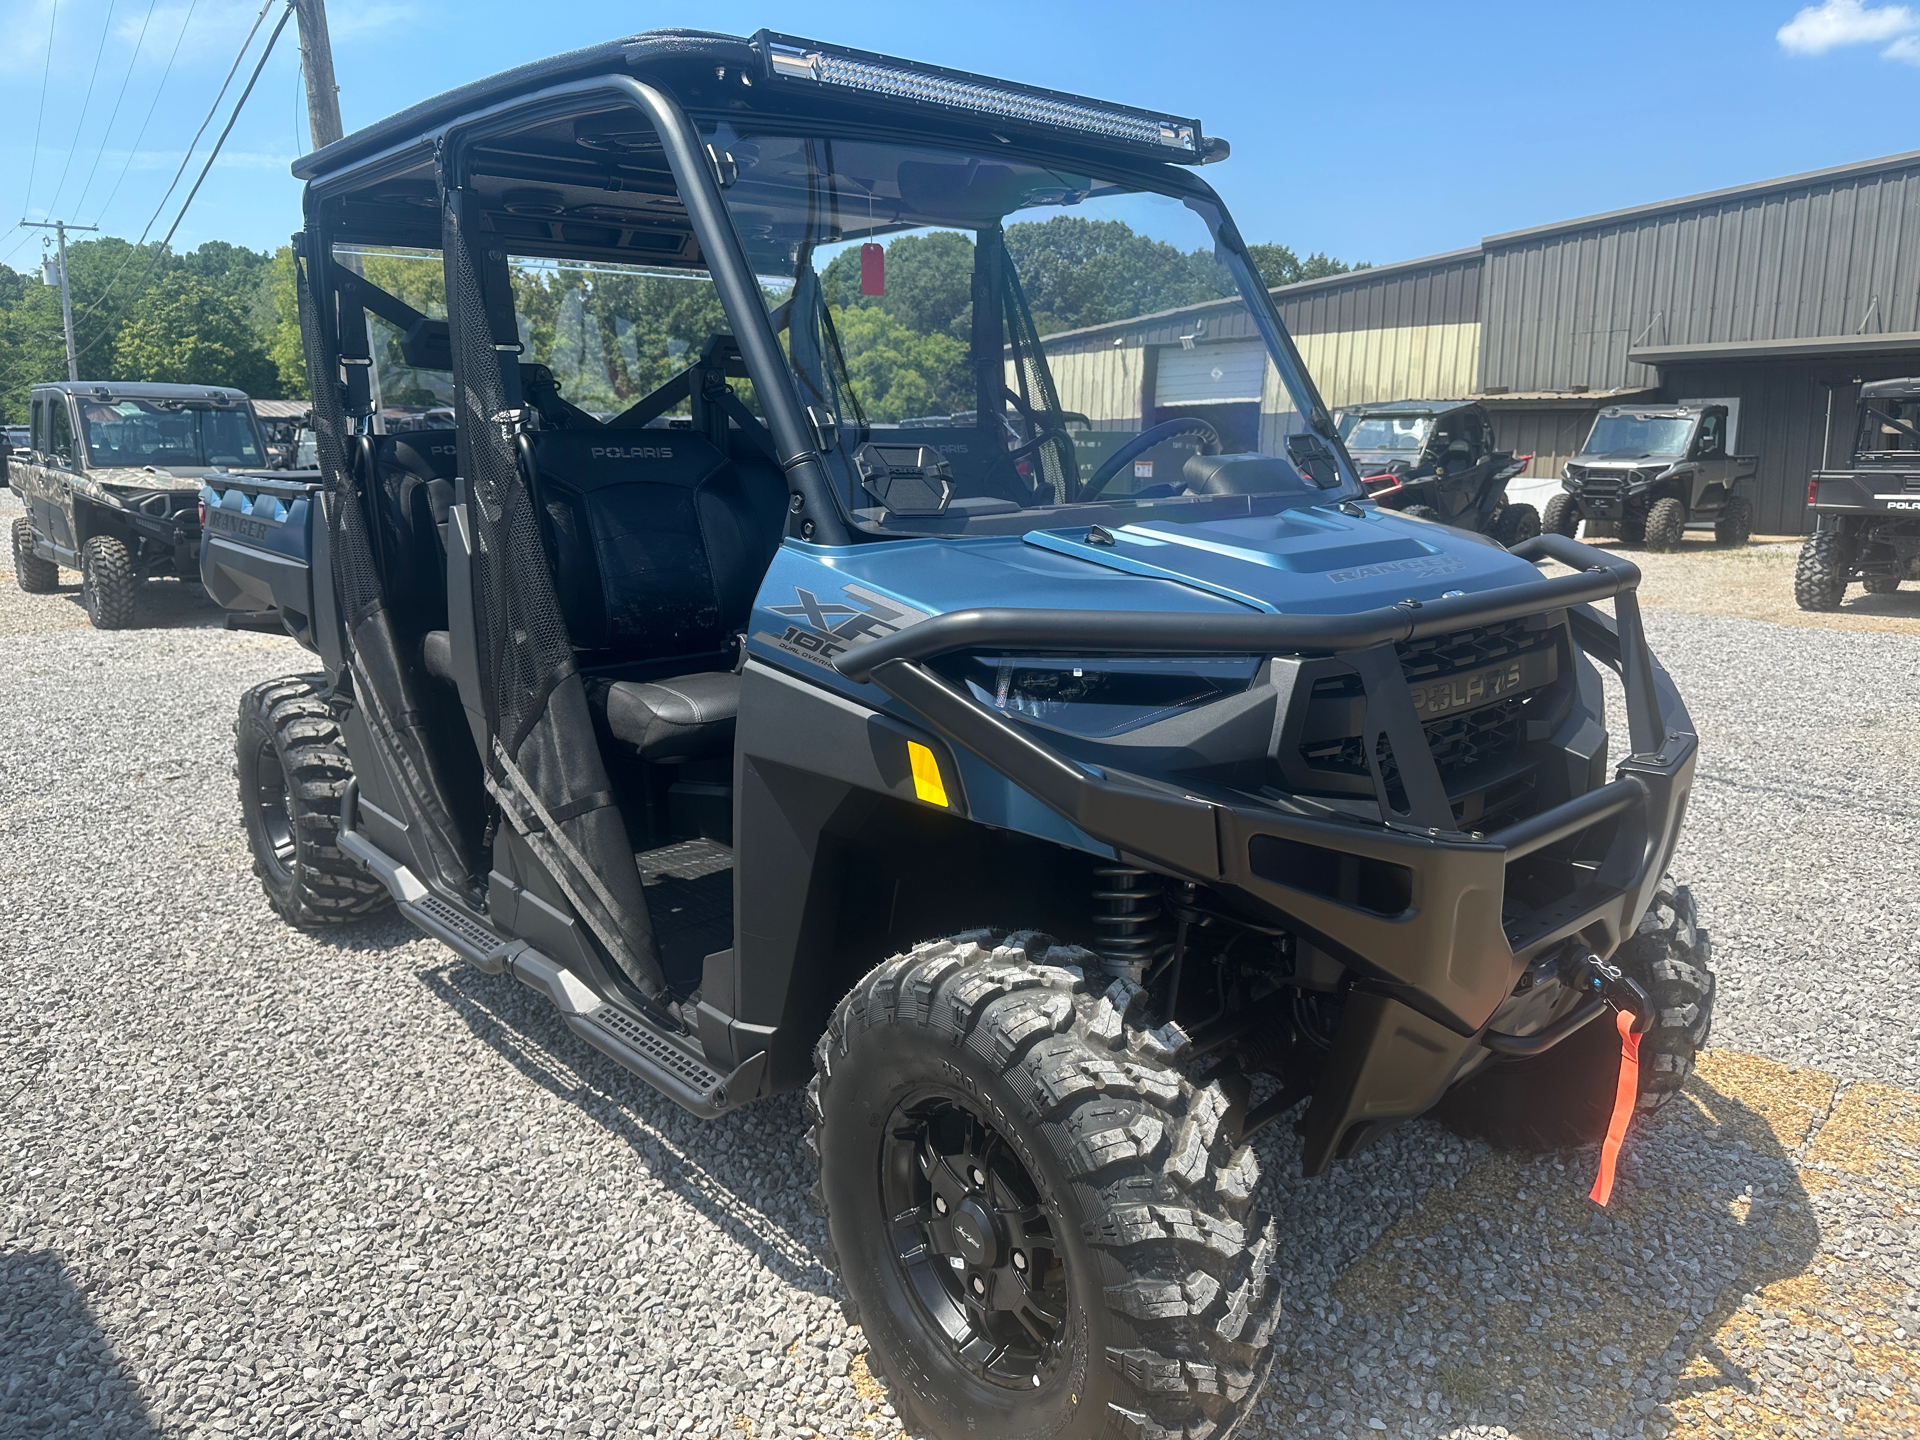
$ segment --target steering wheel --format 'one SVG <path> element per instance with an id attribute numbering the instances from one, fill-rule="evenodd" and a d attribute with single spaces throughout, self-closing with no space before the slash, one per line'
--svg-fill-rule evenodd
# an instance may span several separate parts
<path id="1" fill-rule="evenodd" d="M 1195 434 L 1201 436 L 1201 453 L 1215 456 L 1223 452 L 1220 434 L 1211 423 L 1198 417 L 1180 417 L 1154 425 L 1133 438 L 1107 459 L 1083 485 L 1079 499 L 1083 501 L 1096 498 L 1122 467 L 1139 455 L 1170 438 L 1182 434 Z"/>

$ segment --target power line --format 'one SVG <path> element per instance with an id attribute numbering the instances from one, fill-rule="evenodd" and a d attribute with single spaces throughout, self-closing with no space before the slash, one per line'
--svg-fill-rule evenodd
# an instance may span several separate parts
<path id="1" fill-rule="evenodd" d="M 231 80 L 237 72 L 239 64 L 243 61 L 245 54 L 272 4 L 275 0 L 266 0 L 253 25 L 249 31 L 240 49 L 220 90 L 215 96 L 213 104 L 189 145 L 173 180 L 162 197 L 153 214 L 142 231 L 138 239 L 130 248 L 127 255 L 122 261 L 95 302 L 81 315 L 80 320 L 85 321 L 100 309 L 111 295 L 115 287 L 138 253 L 140 246 L 144 244 L 153 226 L 157 221 L 167 201 L 173 192 L 191 159 L 194 144 L 196 145 L 217 112 L 217 108 L 231 84 Z M 153 263 L 149 265 L 147 273 L 150 275 L 158 256 L 162 252 L 156 251 Z M 86 349 L 91 349 L 100 337 L 96 337 L 95 342 L 90 342 Z M 156 92 L 155 104 L 158 100 L 158 92 Z M 175 223 L 176 229 L 179 222 L 177 218 Z M 268 48 L 271 52 L 271 41 Z M 138 294 L 138 286 L 134 293 Z M 176 54 L 178 47 L 178 40 L 176 46 Z M 275 36 L 279 33 L 276 28 Z M 237 107 L 234 114 L 238 114 Z M 109 203 L 113 197 L 109 196 Z M 169 231 L 169 238 L 173 232 Z M 188 16 L 191 18 L 191 9 Z M 116 182 L 116 191 L 119 186 Z M 132 157 L 130 153 L 129 164 Z M 184 206 L 181 214 L 184 214 Z M 144 125 L 142 133 L 144 135 Z"/>
<path id="2" fill-rule="evenodd" d="M 59 0 L 53 0 L 46 57 L 43 69 L 43 78 L 33 150 L 30 160 L 30 175 L 26 191 L 23 197 L 23 212 L 30 212 L 30 200 L 33 185 L 37 176 L 37 160 L 44 123 L 44 114 L 59 5 Z"/>
<path id="3" fill-rule="evenodd" d="M 287 4 L 228 120 L 167 233 L 156 247 L 147 269 L 133 288 L 128 298 L 95 338 L 76 352 L 76 356 L 88 352 L 109 334 L 151 276 L 161 256 L 165 254 L 188 210 L 221 151 L 288 21 L 294 14 L 292 4 Z"/>
<path id="4" fill-rule="evenodd" d="M 84 208 L 84 202 L 106 152 L 106 148 L 144 45 L 144 40 L 157 4 L 157 0 L 149 0 L 148 8 L 125 74 L 82 190 L 73 207 L 75 214 Z"/>
<path id="5" fill-rule="evenodd" d="M 231 113 L 226 124 L 218 136 L 210 153 L 167 233 L 154 249 L 147 268 L 133 288 L 129 296 L 103 326 L 93 339 L 73 352 L 75 359 L 88 353 L 107 337 L 142 290 L 167 249 L 204 181 L 210 172 L 269 59 L 281 34 L 294 13 L 289 3 L 282 14 Z M 0 385 L 8 383 L 22 366 L 17 365 L 0 379 Z M 105 299 L 104 291 L 101 299 L 87 312 L 90 316 Z M 259 25 L 256 20 L 255 30 L 249 33 L 248 45 Z M 273 1 L 269 0 L 268 6 L 263 8 L 262 19 Z M 245 50 L 243 46 L 240 58 L 244 58 Z M 137 253 L 137 248 L 128 255 Z"/>
<path id="6" fill-rule="evenodd" d="M 179 50 L 192 20 L 198 0 L 189 0 L 187 13 L 177 34 L 174 46 L 155 91 L 147 113 L 129 151 L 121 171 L 96 218 L 101 218 L 110 207 L 127 174 L 156 110 Z"/>
<path id="7" fill-rule="evenodd" d="M 50 213 L 57 211 L 59 203 L 74 157 L 78 150 L 98 72 L 111 31 L 111 22 L 117 0 L 109 0 L 106 17 L 86 91 L 73 138 L 54 196 L 49 208 Z"/>

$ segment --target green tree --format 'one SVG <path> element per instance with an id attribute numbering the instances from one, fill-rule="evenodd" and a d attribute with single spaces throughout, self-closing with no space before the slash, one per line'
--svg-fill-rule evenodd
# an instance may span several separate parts
<path id="1" fill-rule="evenodd" d="M 291 398 L 310 399 L 303 343 L 299 323 L 296 273 L 291 247 L 281 247 L 274 255 L 268 279 L 268 288 L 273 308 L 273 321 L 265 339 L 266 350 L 276 370 L 282 395 Z"/>
<path id="2" fill-rule="evenodd" d="M 1371 262 L 1360 262 L 1350 265 L 1318 251 L 1302 260 L 1291 248 L 1281 244 L 1257 244 L 1248 247 L 1248 252 L 1264 284 L 1271 288 L 1334 275 L 1350 273 L 1371 268 Z"/>
<path id="3" fill-rule="evenodd" d="M 279 389 L 277 373 L 247 306 L 239 297 L 183 270 L 167 276 L 120 326 L 114 346 L 114 379 L 230 385 L 257 397 L 274 396 Z"/>
<path id="4" fill-rule="evenodd" d="M 1006 248 L 1019 274 L 1038 330 L 1044 334 L 1141 316 L 1234 294 L 1231 277 L 1206 249 L 1189 252 L 1139 234 L 1123 221 L 1097 221 L 1062 215 L 1047 220 L 1011 225 L 1005 231 Z"/>

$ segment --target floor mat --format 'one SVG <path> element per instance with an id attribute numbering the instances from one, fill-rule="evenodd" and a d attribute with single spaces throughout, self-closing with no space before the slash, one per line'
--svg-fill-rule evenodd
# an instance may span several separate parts
<path id="1" fill-rule="evenodd" d="M 700 986 L 704 957 L 732 945 L 732 850 L 709 840 L 688 840 L 636 855 L 662 970 L 671 990 L 682 997 Z"/>

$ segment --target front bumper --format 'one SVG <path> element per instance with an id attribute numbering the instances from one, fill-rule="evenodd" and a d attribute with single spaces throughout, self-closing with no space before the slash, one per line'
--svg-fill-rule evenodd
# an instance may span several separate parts
<path id="1" fill-rule="evenodd" d="M 945 614 L 841 655 L 835 666 L 890 693 L 951 742 L 972 752 L 1090 835 L 1154 868 L 1236 893 L 1345 965 L 1357 978 L 1307 1122 L 1307 1173 L 1354 1151 L 1385 1127 L 1428 1109 L 1466 1068 L 1530 962 L 1569 942 L 1606 958 L 1634 931 L 1670 861 L 1690 788 L 1697 741 L 1681 697 L 1646 645 L 1635 594 L 1640 572 L 1628 561 L 1550 534 L 1514 548 L 1525 559 L 1556 559 L 1579 572 L 1483 593 L 1349 616 L 1110 616 L 1081 612 L 976 611 Z M 1369 761 L 1383 824 L 1324 818 L 1251 801 L 1227 803 L 1161 780 L 1073 762 L 920 663 L 958 650 L 1067 654 L 1338 654 L 1365 684 L 1365 754 L 1398 760 L 1394 808 L 1378 758 Z M 1622 679 L 1630 745 L 1611 782 L 1485 835 L 1460 831 L 1395 651 L 1399 643 L 1565 607 L 1578 649 Z M 1612 598 L 1613 618 L 1593 607 Z"/>

